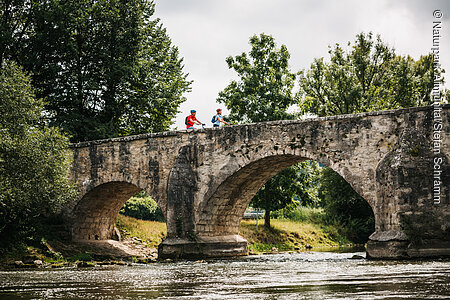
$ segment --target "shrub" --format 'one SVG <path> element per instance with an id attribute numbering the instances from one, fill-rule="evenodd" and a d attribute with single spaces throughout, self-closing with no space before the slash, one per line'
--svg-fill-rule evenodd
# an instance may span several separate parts
<path id="1" fill-rule="evenodd" d="M 344 180 L 341 176 L 330 168 L 326 168 L 322 174 L 322 182 L 319 193 L 324 204 L 325 215 L 324 220 L 325 223 L 340 227 L 341 234 L 345 235 L 350 241 L 357 243 L 363 243 L 367 242 L 369 236 L 374 230 L 374 215 L 372 210 L 366 200 L 353 190 L 349 183 Z"/>
<path id="2" fill-rule="evenodd" d="M 42 219 L 49 216 L 58 211 L 63 204 L 75 195 L 75 191 L 68 183 L 68 174 L 71 163 L 70 154 L 68 150 L 68 139 L 55 128 L 50 128 L 44 124 L 42 117 L 43 102 L 34 97 L 28 76 L 17 65 L 6 61 L 0 70 L 0 213 L 0 248 L 12 247 L 14 243 L 27 242 L 38 237 L 36 231 Z"/>
<path id="3" fill-rule="evenodd" d="M 129 199 L 121 210 L 120 213 L 126 216 L 144 220 L 157 221 L 164 222 L 164 217 L 162 212 L 155 201 L 147 194 L 144 192 L 142 192 Z"/>

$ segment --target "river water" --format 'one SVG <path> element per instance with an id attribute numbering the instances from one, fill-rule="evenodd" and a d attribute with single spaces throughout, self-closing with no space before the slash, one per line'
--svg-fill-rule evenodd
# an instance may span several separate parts
<path id="1" fill-rule="evenodd" d="M 358 253 L 306 252 L 300 253 L 253 256 L 227 260 L 162 262 L 145 265 L 98 267 L 87 269 L 43 269 L 0 272 L 0 300 L 12 299 L 278 299 L 450 299 L 450 260 L 418 261 L 373 261 L 362 259 L 358 260 L 350 259 L 355 254 L 365 256 L 364 252 Z"/>

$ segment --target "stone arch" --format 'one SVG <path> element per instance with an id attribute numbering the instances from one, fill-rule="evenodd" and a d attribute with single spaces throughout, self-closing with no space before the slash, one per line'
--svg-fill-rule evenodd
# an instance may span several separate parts
<path id="1" fill-rule="evenodd" d="M 199 236 L 218 236 L 237 235 L 242 217 L 252 198 L 267 181 L 284 169 L 302 161 L 309 160 L 317 161 L 330 167 L 343 177 L 355 190 L 359 194 L 364 198 L 361 192 L 363 188 L 358 186 L 358 189 L 355 189 L 356 182 L 349 182 L 348 177 L 352 178 L 348 171 L 338 170 L 334 169 L 331 163 L 324 158 L 315 159 L 303 156 L 291 154 L 284 154 L 268 156 L 253 161 L 242 167 L 223 181 L 212 194 L 201 206 L 196 224 L 196 231 Z M 374 212 L 373 203 L 365 199 Z"/>
<path id="2" fill-rule="evenodd" d="M 93 188 L 82 197 L 75 207 L 72 216 L 72 230 L 71 234 L 73 240 L 101 240 L 110 239 L 114 236 L 116 218 L 120 210 L 128 199 L 143 189 L 131 183 L 119 181 L 114 181 L 101 184 Z"/>

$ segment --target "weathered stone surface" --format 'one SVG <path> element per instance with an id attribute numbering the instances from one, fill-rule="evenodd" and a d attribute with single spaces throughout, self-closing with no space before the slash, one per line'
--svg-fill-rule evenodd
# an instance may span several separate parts
<path id="1" fill-rule="evenodd" d="M 406 250 L 408 246 L 408 241 L 404 241 L 392 240 L 380 242 L 379 241 L 369 240 L 367 244 L 367 249 L 366 253 L 367 258 L 378 259 L 400 259 L 409 258 Z"/>
<path id="2" fill-rule="evenodd" d="M 408 236 L 402 231 L 398 231 L 391 230 L 387 231 L 378 231 L 373 233 L 370 237 L 371 240 L 375 240 L 380 242 L 384 242 L 393 240 L 400 241 L 408 241 Z"/>
<path id="3" fill-rule="evenodd" d="M 450 240 L 450 171 L 449 156 L 450 142 L 449 105 L 444 105 L 441 112 L 442 124 L 440 155 L 433 154 L 433 107 L 427 107 L 320 118 L 297 121 L 277 121 L 189 131 L 167 132 L 72 144 L 74 159 L 71 178 L 79 188 L 79 198 L 65 208 L 73 240 L 101 240 L 111 238 L 114 231 L 114 222 L 119 210 L 132 195 L 141 190 L 147 191 L 157 202 L 166 217 L 168 236 L 158 250 L 163 257 L 180 257 L 198 254 L 206 256 L 247 253 L 247 249 L 238 242 L 220 241 L 222 237 L 237 236 L 241 218 L 252 197 L 265 182 L 284 168 L 307 159 L 315 160 L 334 169 L 367 201 L 374 211 L 376 228 L 368 244 L 368 256 L 388 258 L 418 256 L 425 252 L 431 240 L 435 241 L 430 252 L 444 255 L 448 249 L 446 242 Z M 439 204 L 433 200 L 435 157 L 441 159 L 440 190 Z"/>
<path id="4" fill-rule="evenodd" d="M 248 248 L 247 241 L 238 235 L 231 235 L 229 236 L 205 237 L 200 237 L 194 241 L 176 238 L 169 238 L 163 241 L 163 243 L 159 246 L 158 257 L 162 259 L 171 258 L 195 259 L 202 258 L 225 257 L 248 255 Z"/>

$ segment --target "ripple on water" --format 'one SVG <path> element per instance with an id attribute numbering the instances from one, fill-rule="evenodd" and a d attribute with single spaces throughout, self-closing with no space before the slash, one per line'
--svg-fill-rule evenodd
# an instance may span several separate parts
<path id="1" fill-rule="evenodd" d="M 158 263 L 147 265 L 101 267 L 87 270 L 69 269 L 17 271 L 0 271 L 0 299 L 164 299 L 384 299 L 388 298 L 395 299 L 445 299 L 450 298 L 450 260 L 424 261 L 375 261 L 350 259 L 354 254 L 365 255 L 360 253 L 306 252 L 300 253 L 252 256 L 242 258 L 201 262 L 182 261 L 171 263 Z"/>

